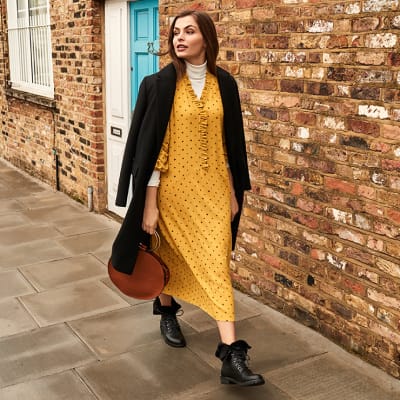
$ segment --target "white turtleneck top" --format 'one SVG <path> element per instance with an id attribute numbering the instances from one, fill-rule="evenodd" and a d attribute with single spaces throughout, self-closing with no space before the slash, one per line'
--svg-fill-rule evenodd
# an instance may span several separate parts
<path id="1" fill-rule="evenodd" d="M 189 63 L 185 60 L 187 74 L 190 81 L 193 89 L 198 99 L 200 99 L 203 90 L 205 85 L 207 69 L 207 62 L 201 65 L 194 65 Z M 154 170 L 150 179 L 147 186 L 154 186 L 158 187 L 160 182 L 160 171 Z"/>
<path id="2" fill-rule="evenodd" d="M 194 65 L 189 63 L 185 61 L 187 74 L 190 81 L 193 89 L 197 97 L 200 99 L 202 92 L 204 88 L 205 84 L 207 69 L 207 62 L 201 65 Z"/>

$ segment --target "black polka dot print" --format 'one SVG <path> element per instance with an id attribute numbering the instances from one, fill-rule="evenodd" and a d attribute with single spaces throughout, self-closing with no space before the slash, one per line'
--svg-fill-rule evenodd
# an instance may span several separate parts
<path id="1" fill-rule="evenodd" d="M 167 132 L 156 167 L 162 172 L 158 194 L 158 204 L 160 213 L 159 228 L 161 239 L 161 246 L 158 252 L 170 269 L 170 281 L 164 292 L 184 300 L 201 308 L 217 321 L 234 321 L 234 308 L 233 293 L 229 271 L 229 262 L 231 246 L 230 211 L 230 187 L 223 138 L 223 110 L 217 78 L 208 72 L 205 84 L 200 100 L 196 96 L 187 75 L 178 82 Z"/>

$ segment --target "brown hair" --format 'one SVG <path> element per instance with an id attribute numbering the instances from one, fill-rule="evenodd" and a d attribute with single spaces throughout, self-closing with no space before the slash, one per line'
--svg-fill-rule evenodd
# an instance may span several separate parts
<path id="1" fill-rule="evenodd" d="M 216 61 L 219 50 L 219 45 L 215 26 L 213 21 L 207 13 L 195 10 L 185 10 L 176 16 L 171 24 L 168 36 L 168 52 L 176 69 L 178 81 L 186 73 L 186 65 L 183 59 L 177 57 L 173 46 L 174 30 L 176 22 L 179 18 L 190 16 L 194 18 L 198 25 L 206 46 L 206 58 L 208 71 L 214 75 L 216 75 Z"/>

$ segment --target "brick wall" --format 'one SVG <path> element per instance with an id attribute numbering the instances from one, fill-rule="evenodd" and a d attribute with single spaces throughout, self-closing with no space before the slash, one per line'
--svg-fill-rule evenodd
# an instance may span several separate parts
<path id="1" fill-rule="evenodd" d="M 171 17 L 181 10 L 192 6 L 209 11 L 216 22 L 221 44 L 220 64 L 234 74 L 240 87 L 244 114 L 253 191 L 247 194 L 237 249 L 232 266 L 236 285 L 262 301 L 310 326 L 396 377 L 400 376 L 400 92 L 400 4 L 398 0 L 329 1 L 317 0 L 223 0 L 219 2 L 176 2 L 162 1 L 160 9 L 161 32 L 165 34 Z"/>
<path id="2" fill-rule="evenodd" d="M 24 94 L 6 88 L 9 77 L 6 26 L 6 2 L 2 2 L 2 17 L 0 66 L 2 131 L 0 142 L 0 156 L 51 184 L 56 185 L 56 174 L 55 149 L 59 162 L 58 171 L 60 188 L 78 200 L 86 202 L 88 185 L 94 188 L 94 207 L 99 210 L 104 209 L 106 204 L 104 146 L 103 45 L 102 19 L 103 13 L 103 2 L 99 0 L 55 0 L 50 2 L 52 46 L 55 93 L 54 101 L 46 100 L 37 96 Z"/>

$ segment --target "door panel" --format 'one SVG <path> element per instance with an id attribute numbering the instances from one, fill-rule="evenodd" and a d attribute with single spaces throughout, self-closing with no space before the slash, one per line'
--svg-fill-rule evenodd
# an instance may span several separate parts
<path id="1" fill-rule="evenodd" d="M 153 0 L 145 0 L 141 1 L 130 3 L 130 19 L 131 29 L 130 33 L 131 49 L 131 103 L 133 109 L 136 100 L 140 84 L 142 80 L 145 76 L 153 73 L 158 70 L 158 59 L 151 51 L 158 51 L 159 47 L 158 7 L 158 2 Z"/>
<path id="2" fill-rule="evenodd" d="M 125 212 L 124 208 L 116 207 L 115 202 L 122 157 L 127 138 L 130 116 L 129 61 L 128 32 L 129 10 L 126 1 L 106 1 L 105 6 L 105 59 L 106 81 L 106 136 L 107 144 L 106 148 L 107 172 L 107 206 L 109 210 L 123 216 Z"/>
<path id="3" fill-rule="evenodd" d="M 158 50 L 159 29 L 158 24 L 158 0 L 141 0 L 129 3 L 125 0 L 114 0 L 105 2 L 105 33 L 106 55 L 106 105 L 107 171 L 108 209 L 121 216 L 125 216 L 126 208 L 116 207 L 115 202 L 122 158 L 127 139 L 131 117 L 131 113 L 136 101 L 139 86 L 144 76 L 154 73 L 158 70 L 158 57 L 148 52 L 149 47 L 148 43 L 152 43 L 154 49 Z"/>

